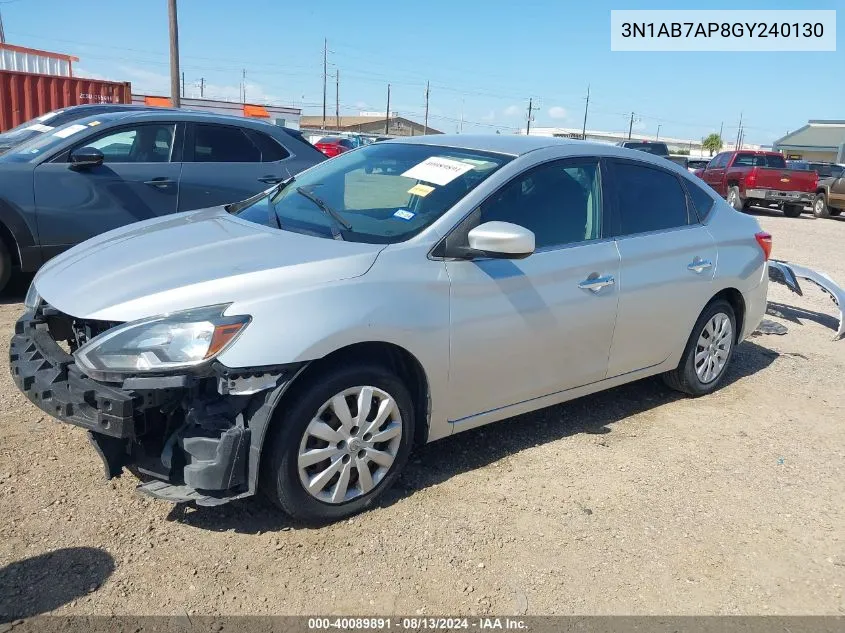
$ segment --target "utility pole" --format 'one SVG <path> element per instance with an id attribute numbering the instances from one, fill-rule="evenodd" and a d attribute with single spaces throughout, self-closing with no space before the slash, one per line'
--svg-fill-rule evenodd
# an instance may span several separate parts
<path id="1" fill-rule="evenodd" d="M 340 130 L 340 124 L 339 103 L 339 69 L 336 69 L 336 127 Z"/>
<path id="2" fill-rule="evenodd" d="M 530 97 L 529 100 L 528 110 L 527 123 L 526 135 L 530 135 L 530 129 L 531 123 L 533 116 L 533 112 L 536 108 L 533 108 L 533 97 Z"/>
<path id="3" fill-rule="evenodd" d="M 169 30 L 170 56 L 171 94 L 171 105 L 176 108 L 181 106 L 179 78 L 180 78 L 179 63 L 178 25 L 176 0 L 168 0 Z"/>
<path id="4" fill-rule="evenodd" d="M 246 101 L 246 69 L 242 69 L 242 101 L 245 105 Z"/>
<path id="5" fill-rule="evenodd" d="M 202 98 L 204 95 L 204 78 L 201 78 L 200 81 L 200 97 Z"/>
<path id="6" fill-rule="evenodd" d="M 719 137 L 720 141 L 722 140 L 723 128 L 724 123 L 723 120 L 720 124 L 720 128 Z"/>
<path id="7" fill-rule="evenodd" d="M 429 102 L 429 84 L 428 80 L 426 84 L 425 99 L 425 105 L 424 128 L 424 134 L 427 134 L 428 124 Z"/>
<path id="8" fill-rule="evenodd" d="M 738 150 L 739 148 L 740 135 L 742 127 L 742 118 L 743 114 L 741 111 L 738 128 L 737 135 L 735 150 Z"/>
<path id="9" fill-rule="evenodd" d="M 0 14 L 0 44 L 6 43 L 5 36 L 3 25 L 2 14 Z"/>
<path id="10" fill-rule="evenodd" d="M 582 140 L 586 140 L 586 127 L 588 111 L 590 96 L 590 86 L 588 83 L 588 88 L 587 92 L 584 117 L 583 125 L 582 130 Z"/>
<path id="11" fill-rule="evenodd" d="M 323 81 L 323 100 L 322 123 L 322 129 L 325 129 L 326 125 L 326 103 L 327 89 L 326 85 L 327 81 L 327 39 L 324 37 Z"/>
<path id="12" fill-rule="evenodd" d="M 462 133 L 463 129 L 464 117 L 464 98 L 462 98 L 461 113 L 460 120 L 459 133 Z"/>
<path id="13" fill-rule="evenodd" d="M 631 114 L 629 126 L 628 139 L 629 141 L 632 137 L 632 128 L 634 120 L 635 113 L 633 111 Z"/>
<path id="14" fill-rule="evenodd" d="M 658 124 L 657 129 L 656 139 L 654 140 L 659 140 L 659 131 L 660 133 L 661 124 Z"/>
<path id="15" fill-rule="evenodd" d="M 185 96 L 185 75 L 184 71 L 182 71 L 181 76 L 181 97 L 184 98 Z"/>
<path id="16" fill-rule="evenodd" d="M 389 132 L 390 105 L 390 88 L 392 87 L 388 83 L 387 90 L 387 104 L 385 116 L 385 127 L 384 132 L 386 136 Z"/>

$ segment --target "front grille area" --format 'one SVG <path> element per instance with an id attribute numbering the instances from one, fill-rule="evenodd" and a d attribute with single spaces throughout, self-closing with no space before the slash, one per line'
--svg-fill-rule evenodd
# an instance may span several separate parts
<path id="1" fill-rule="evenodd" d="M 57 343 L 67 345 L 67 353 L 72 353 L 96 336 L 122 323 L 120 322 L 104 321 L 88 319 L 80 319 L 66 314 L 46 304 L 41 304 L 36 313 L 46 322 L 51 336 Z"/>

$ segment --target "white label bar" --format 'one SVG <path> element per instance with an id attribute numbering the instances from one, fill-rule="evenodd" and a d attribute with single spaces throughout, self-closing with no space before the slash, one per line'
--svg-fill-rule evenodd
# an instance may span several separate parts
<path id="1" fill-rule="evenodd" d="M 611 10 L 611 51 L 618 51 L 813 51 L 836 51 L 836 10 Z"/>

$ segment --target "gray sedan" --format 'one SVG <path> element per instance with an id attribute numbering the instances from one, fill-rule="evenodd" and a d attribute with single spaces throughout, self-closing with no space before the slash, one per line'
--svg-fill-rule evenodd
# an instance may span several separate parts
<path id="1" fill-rule="evenodd" d="M 50 261 L 35 278 L 11 344 L 12 373 L 19 388 L 50 416 L 88 429 L 110 477 L 128 468 L 143 475 L 142 492 L 170 501 L 214 505 L 262 491 L 290 515 L 308 521 L 338 520 L 370 506 L 399 475 L 413 446 L 652 375 L 662 375 L 671 387 L 696 397 L 710 393 L 724 382 L 736 345 L 754 330 L 765 310 L 771 240 L 752 217 L 737 212 L 681 168 L 659 157 L 621 148 L 548 138 L 491 136 L 424 136 L 373 144 L 317 165 L 242 205 L 150 220 L 93 239 Z"/>
<path id="2" fill-rule="evenodd" d="M 257 193 L 326 158 L 294 130 L 244 118 L 166 109 L 144 111 L 137 109 L 121 112 L 101 112 L 69 122 L 20 145 L 0 156 L 0 289 L 5 286 L 13 266 L 25 272 L 34 271 L 53 256 L 93 236 L 130 223 L 172 213 L 234 202 Z"/>

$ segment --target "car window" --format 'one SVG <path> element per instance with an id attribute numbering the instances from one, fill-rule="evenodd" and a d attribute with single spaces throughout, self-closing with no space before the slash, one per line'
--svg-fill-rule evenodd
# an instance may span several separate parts
<path id="1" fill-rule="evenodd" d="M 480 222 L 501 221 L 517 224 L 532 231 L 535 235 L 535 244 L 537 248 L 560 246 L 598 238 L 600 234 L 601 200 L 600 172 L 597 160 L 591 160 L 587 162 L 557 161 L 539 166 L 521 175 L 507 184 L 482 205 Z"/>
<path id="2" fill-rule="evenodd" d="M 261 152 L 258 148 L 247 136 L 241 128 L 219 125 L 197 124 L 194 128 L 194 162 L 233 162 L 240 163 L 261 162 Z"/>
<path id="3" fill-rule="evenodd" d="M 99 150 L 103 153 L 105 163 L 135 163 L 166 162 L 170 161 L 176 124 L 146 124 L 123 129 L 102 136 L 94 140 L 81 143 L 78 147 L 92 147 Z"/>
<path id="4" fill-rule="evenodd" d="M 614 189 L 616 193 L 618 220 L 618 234 L 622 236 L 686 226 L 689 221 L 685 194 L 678 179 L 675 175 L 654 167 L 629 163 L 616 162 L 614 168 Z"/>
<path id="5" fill-rule="evenodd" d="M 701 188 L 689 180 L 685 180 L 684 183 L 691 199 L 699 221 L 704 222 L 708 216 L 714 205 L 714 199 Z"/>
<path id="6" fill-rule="evenodd" d="M 782 156 L 778 155 L 757 155 L 750 153 L 738 153 L 733 166 L 743 166 L 773 168 L 786 168 L 786 163 Z"/>
<path id="7" fill-rule="evenodd" d="M 727 164 L 727 160 L 728 154 L 721 153 L 723 154 L 718 154 L 712 159 L 708 165 L 710 169 L 723 167 Z"/>
<path id="8" fill-rule="evenodd" d="M 290 156 L 289 152 L 274 139 L 263 133 L 250 129 L 247 133 L 252 141 L 258 148 L 261 153 L 261 162 L 275 162 L 286 159 Z"/>

